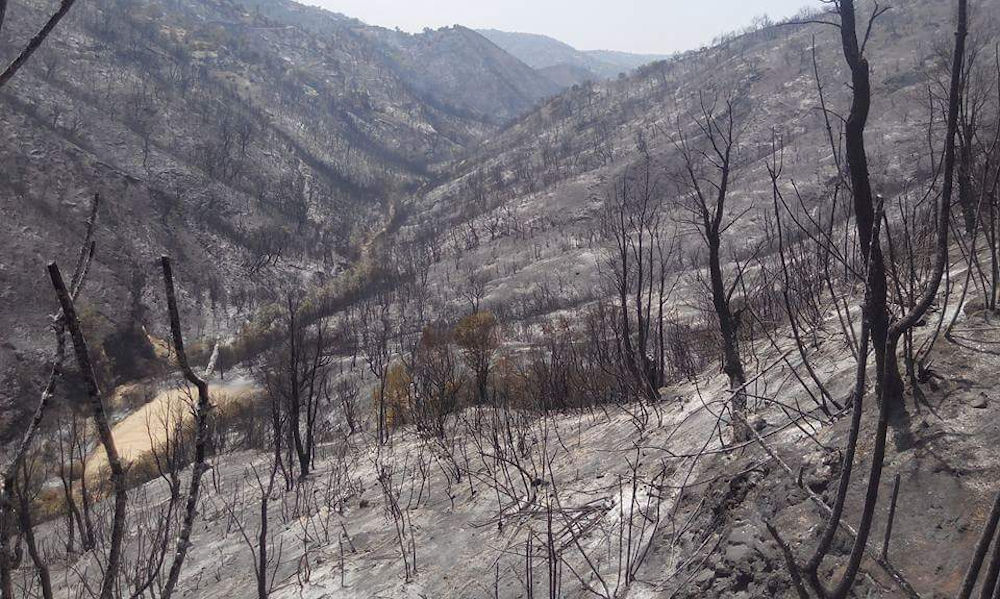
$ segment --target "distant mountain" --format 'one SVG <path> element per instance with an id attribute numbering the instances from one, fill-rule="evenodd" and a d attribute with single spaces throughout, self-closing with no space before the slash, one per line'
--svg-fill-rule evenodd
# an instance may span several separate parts
<path id="1" fill-rule="evenodd" d="M 379 59 L 421 96 L 421 100 L 437 108 L 497 124 L 521 115 L 538 101 L 556 93 L 564 86 L 557 86 L 549 79 L 474 31 L 457 25 L 415 34 L 369 25 L 341 14 L 284 0 L 244 0 L 243 4 L 259 14 L 279 22 L 288 23 L 321 37 L 351 36 L 363 41 Z"/>
<path id="2" fill-rule="evenodd" d="M 560 83 L 572 77 L 572 83 L 578 83 L 588 79 L 607 79 L 645 64 L 668 58 L 663 55 L 647 55 L 605 50 L 582 51 L 556 39 L 544 35 L 502 31 L 491 29 L 481 29 L 479 33 L 510 54 L 550 77 L 555 82 Z"/>
<path id="3" fill-rule="evenodd" d="M 594 72 L 584 67 L 565 63 L 561 63 L 556 65 L 540 68 L 536 71 L 544 76 L 551 82 L 565 89 L 584 82 L 600 79 Z"/>
<path id="4" fill-rule="evenodd" d="M 648 54 L 640 54 L 611 50 L 594 50 L 585 52 L 586 55 L 601 62 L 630 70 L 649 63 L 672 58 L 668 55 Z"/>
<path id="5" fill-rule="evenodd" d="M 414 34 L 375 27 L 366 27 L 362 32 L 385 48 L 387 56 L 401 75 L 416 91 L 424 93 L 424 100 L 433 105 L 471 113 L 481 120 L 499 124 L 522 115 L 539 101 L 557 93 L 563 88 L 473 30 L 457 26 Z"/>

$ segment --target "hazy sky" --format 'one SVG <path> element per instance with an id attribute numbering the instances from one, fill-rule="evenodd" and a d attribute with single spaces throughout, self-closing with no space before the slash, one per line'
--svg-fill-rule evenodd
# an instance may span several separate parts
<path id="1" fill-rule="evenodd" d="M 717 35 L 750 23 L 755 16 L 766 14 L 774 18 L 793 14 L 805 6 L 818 6 L 819 0 L 302 0 L 356 18 L 371 24 L 417 32 L 428 26 L 434 28 L 459 24 L 475 28 L 488 28 L 546 34 L 584 50 L 610 49 L 644 53 L 666 53 L 694 48 L 708 43 Z"/>

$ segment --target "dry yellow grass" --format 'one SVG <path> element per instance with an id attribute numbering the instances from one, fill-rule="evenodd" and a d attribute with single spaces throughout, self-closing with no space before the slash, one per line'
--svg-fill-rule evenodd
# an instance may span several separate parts
<path id="1" fill-rule="evenodd" d="M 193 387 L 180 386 L 159 391 L 150 401 L 113 426 L 112 432 L 119 454 L 126 463 L 140 459 L 165 441 L 167 433 L 179 417 L 184 424 L 190 422 L 193 416 L 191 410 L 192 401 L 196 400 L 196 391 Z M 222 384 L 210 383 L 209 392 L 212 403 L 216 405 L 223 405 L 236 401 L 244 401 L 254 394 L 256 388 L 252 382 L 246 379 L 238 379 Z M 88 477 L 96 475 L 107 466 L 107 457 L 102 447 L 98 447 L 88 460 L 86 471 Z"/>

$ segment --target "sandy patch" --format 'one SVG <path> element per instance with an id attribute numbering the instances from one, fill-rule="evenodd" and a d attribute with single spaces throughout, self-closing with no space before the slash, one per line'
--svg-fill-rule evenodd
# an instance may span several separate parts
<path id="1" fill-rule="evenodd" d="M 164 442 L 171 423 L 181 422 L 188 423 L 193 419 L 193 405 L 197 398 L 197 390 L 192 386 L 181 384 L 162 389 L 147 403 L 113 426 L 112 432 L 119 454 L 125 462 L 135 461 Z M 223 405 L 236 401 L 245 401 L 257 391 L 255 383 L 247 377 L 236 377 L 226 380 L 217 379 L 209 383 L 209 398 L 214 405 Z M 94 475 L 107 465 L 106 455 L 102 447 L 97 447 L 87 462 L 87 475 Z"/>

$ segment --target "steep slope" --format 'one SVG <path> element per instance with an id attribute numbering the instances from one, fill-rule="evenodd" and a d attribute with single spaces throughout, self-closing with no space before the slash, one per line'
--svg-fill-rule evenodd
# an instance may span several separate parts
<path id="1" fill-rule="evenodd" d="M 450 106 L 489 122 L 502 123 L 522 114 L 539 100 L 557 93 L 559 87 L 473 30 L 459 26 L 414 35 L 378 28 L 366 29 L 364 34 L 379 40 L 389 49 L 388 56 L 400 66 L 405 78 L 435 104 Z"/>
<path id="2" fill-rule="evenodd" d="M 419 94 L 421 100 L 440 109 L 466 115 L 498 125 L 521 115 L 541 99 L 555 93 L 559 88 L 514 57 L 500 49 L 472 30 L 458 26 L 415 34 L 367 25 L 360 21 L 320 9 L 282 0 L 243 0 L 253 12 L 296 25 L 319 36 L 353 36 L 361 43 L 368 42 L 368 51 L 378 56 L 381 61 Z"/>
<path id="3" fill-rule="evenodd" d="M 458 271 L 473 269 L 488 281 L 486 289 L 497 305 L 513 302 L 520 307 L 542 295 L 549 311 L 595 298 L 599 281 L 601 201 L 610 193 L 615 177 L 648 161 L 663 193 L 671 200 L 683 196 L 674 183 L 680 162 L 676 147 L 679 129 L 695 144 L 700 136 L 694 125 L 702 101 L 711 104 L 736 96 L 747 113 L 731 196 L 731 215 L 757 204 L 734 228 L 732 251 L 737 253 L 762 232 L 770 195 L 764 159 L 771 153 L 772 131 L 784 146 L 784 177 L 795 182 L 808 207 L 826 206 L 836 172 L 817 95 L 811 48 L 815 37 L 818 66 L 829 106 L 843 112 L 849 106 L 843 60 L 835 29 L 820 25 L 769 27 L 730 39 L 717 46 L 639 68 L 626 78 L 578 86 L 556 97 L 481 144 L 469 156 L 451 165 L 448 181 L 415 197 L 411 224 L 416 231 L 428 225 L 462 232 L 447 241 Z M 926 149 L 926 96 L 944 70 L 940 49 L 951 38 L 952 5 L 903 0 L 881 18 L 867 47 L 875 69 L 869 148 L 875 159 L 872 172 L 881 193 L 890 196 L 916 181 L 924 181 L 933 170 Z M 974 2 L 977 28 L 990 48 L 1000 10 L 996 2 Z M 696 232 L 683 226 L 678 233 L 690 243 Z"/>
<path id="4" fill-rule="evenodd" d="M 232 1 L 99 0 L 79 4 L 57 29 L 40 55 L 0 94 L 0 170 L 5 184 L 0 187 L 0 302 L 0 324 L 4 329 L 0 375 L 6 382 L 1 399 L 21 405 L 33 395 L 31 380 L 50 348 L 45 322 L 55 303 L 43 273 L 47 260 L 72 260 L 92 195 L 103 196 L 95 262 L 85 300 L 98 347 L 106 334 L 158 323 L 131 306 L 157 307 L 159 286 L 145 283 L 154 258 L 165 251 L 176 257 L 184 293 L 194 296 L 205 334 L 223 333 L 283 284 L 332 278 L 349 263 L 368 234 L 379 229 L 392 199 L 427 182 L 431 165 L 453 159 L 508 118 L 516 116 L 554 89 L 544 78 L 469 30 L 450 30 L 417 37 L 374 30 L 349 19 L 282 1 L 252 6 Z M 28 39 L 44 17 L 47 4 L 40 0 L 10 3 L 0 47 L 4 62 L 15 47 L 10 41 Z M 111 364 L 110 380 L 121 376 Z"/>
<path id="5" fill-rule="evenodd" d="M 530 66 L 543 72 L 554 67 L 569 69 L 583 70 L 589 73 L 589 77 L 579 79 L 573 83 L 579 83 L 587 79 L 604 79 L 614 77 L 621 73 L 630 71 L 640 66 L 668 58 L 663 55 L 648 55 L 606 50 L 582 51 L 556 39 L 544 35 L 503 31 L 492 29 L 482 29 L 480 33 L 494 43 Z"/>

